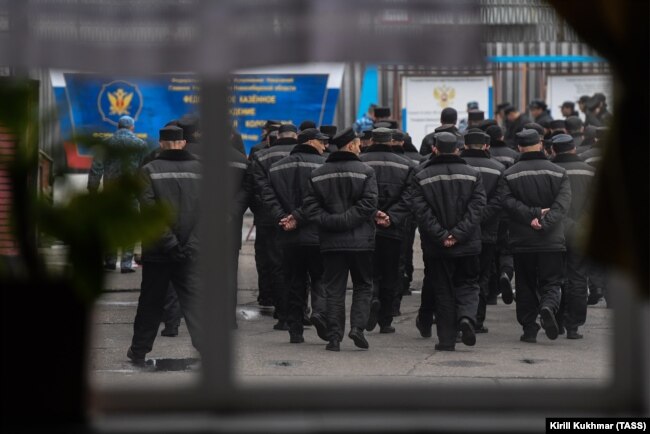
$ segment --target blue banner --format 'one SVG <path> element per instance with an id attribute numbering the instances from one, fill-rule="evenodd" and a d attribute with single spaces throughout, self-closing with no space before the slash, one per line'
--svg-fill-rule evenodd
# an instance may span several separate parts
<path id="1" fill-rule="evenodd" d="M 231 112 L 234 128 L 242 134 L 247 152 L 254 145 L 262 140 L 261 129 L 267 120 L 275 120 L 284 123 L 292 123 L 298 126 L 303 120 L 310 120 L 319 125 L 328 125 L 333 122 L 335 108 L 339 89 L 327 88 L 328 74 L 241 74 L 233 77 L 232 82 Z"/>
<path id="2" fill-rule="evenodd" d="M 63 80 L 53 80 L 54 93 L 59 107 L 58 115 L 69 168 L 82 170 L 90 167 L 92 156 L 89 150 L 70 141 L 74 134 L 90 135 L 100 138 L 110 137 L 116 129 L 119 116 L 128 115 L 135 119 L 135 132 L 153 148 L 158 146 L 158 130 L 171 120 L 180 118 L 187 113 L 199 113 L 199 82 L 192 74 L 162 75 L 144 78 L 122 77 L 109 77 L 95 74 L 77 73 L 63 73 Z M 247 151 L 261 140 L 261 127 L 269 119 L 298 124 L 304 120 L 313 120 L 317 125 L 332 124 L 339 89 L 328 88 L 328 74 L 272 74 L 236 74 L 232 79 L 231 111 L 233 127 L 242 134 Z"/>

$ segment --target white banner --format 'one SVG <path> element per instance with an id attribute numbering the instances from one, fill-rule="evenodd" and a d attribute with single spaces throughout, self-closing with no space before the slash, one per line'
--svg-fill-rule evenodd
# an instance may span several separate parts
<path id="1" fill-rule="evenodd" d="M 419 149 L 423 137 L 435 130 L 440 124 L 440 114 L 445 107 L 454 107 L 458 112 L 458 121 L 467 117 L 466 107 L 468 102 L 475 101 L 479 103 L 479 109 L 485 111 L 485 117 L 489 118 L 492 114 L 492 76 L 484 76 L 452 77 L 443 76 L 403 76 L 402 81 L 402 112 L 403 126 L 413 139 L 413 144 Z"/>
<path id="2" fill-rule="evenodd" d="M 547 93 L 546 100 L 552 115 L 553 119 L 563 119 L 560 108 L 563 102 L 568 101 L 574 102 L 576 110 L 579 111 L 578 102 L 579 98 L 583 95 L 593 96 L 596 93 L 602 93 L 606 96 L 609 112 L 613 106 L 612 79 L 610 75 L 549 75 L 547 78 Z M 584 121 L 584 114 L 580 111 L 580 116 Z"/>

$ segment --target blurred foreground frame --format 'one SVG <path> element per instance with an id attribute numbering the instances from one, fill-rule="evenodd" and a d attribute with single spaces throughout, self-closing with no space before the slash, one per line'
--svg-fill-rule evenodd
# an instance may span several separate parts
<path id="1" fill-rule="evenodd" d="M 236 384 L 232 374 L 232 341 L 227 327 L 223 285 L 228 275 L 223 244 L 229 241 L 224 222 L 228 194 L 221 166 L 225 166 L 225 149 L 207 146 L 203 159 L 215 168 L 204 176 L 203 211 L 203 282 L 211 309 L 206 325 L 216 336 L 205 355 L 203 377 L 199 387 L 170 390 L 129 390 L 93 391 L 93 409 L 108 426 L 124 414 L 161 416 L 163 411 L 193 412 L 204 411 L 241 420 L 265 413 L 283 417 L 310 417 L 322 421 L 319 411 L 347 415 L 329 425 L 334 431 L 367 430 L 376 411 L 392 417 L 393 425 L 378 416 L 374 429 L 409 427 L 439 431 L 496 429 L 500 431 L 530 429 L 526 418 L 578 413 L 601 415 L 648 411 L 647 325 L 642 322 L 639 311 L 648 298 L 648 130 L 648 79 L 648 2 L 598 0 L 589 3 L 589 15 L 584 14 L 584 3 L 554 0 L 549 3 L 612 64 L 616 89 L 615 118 L 600 177 L 589 241 L 589 250 L 595 258 L 626 271 L 632 280 L 617 280 L 613 383 L 604 388 L 509 388 L 505 389 L 360 386 L 331 388 L 243 387 Z M 33 66 L 141 74 L 175 71 L 182 65 L 202 75 L 202 114 L 210 119 L 204 132 L 205 143 L 227 143 L 227 73 L 236 68 L 293 62 L 355 60 L 454 65 L 481 63 L 480 27 L 475 20 L 481 1 L 271 1 L 266 5 L 252 1 L 128 1 L 117 11 L 112 2 L 15 1 L 9 2 L 9 32 L 0 35 L 0 56 L 19 72 Z M 85 384 L 84 349 L 76 346 L 82 336 L 67 348 L 73 370 L 63 366 L 3 366 L 3 419 L 20 408 L 43 416 L 43 423 L 86 423 L 90 403 L 83 394 Z M 40 313 L 41 323 L 28 325 L 9 309 L 24 305 L 25 295 L 61 294 L 60 282 L 45 276 L 41 283 L 24 288 L 3 285 L 3 344 L 43 333 L 41 326 L 59 310 L 70 312 L 80 299 L 51 296 L 39 302 L 49 306 Z M 57 26 L 56 15 L 65 23 L 66 14 L 82 20 L 95 19 L 96 28 L 108 30 L 138 25 L 138 19 L 152 15 L 161 23 L 160 41 L 149 41 L 97 40 L 102 34 L 67 33 Z M 389 23 L 402 12 L 427 19 L 432 26 Z M 17 354 L 22 359 L 36 358 L 46 349 L 41 339 Z M 87 333 L 84 313 L 70 325 Z M 515 426 L 493 416 L 507 408 Z M 66 387 L 53 382 L 70 372 Z M 276 429 L 263 423 L 256 429 Z M 38 370 L 51 373 L 35 377 Z M 628 54 L 638 52 L 642 60 Z M 53 404 L 52 396 L 63 396 Z M 123 430 L 133 429 L 126 421 Z"/>

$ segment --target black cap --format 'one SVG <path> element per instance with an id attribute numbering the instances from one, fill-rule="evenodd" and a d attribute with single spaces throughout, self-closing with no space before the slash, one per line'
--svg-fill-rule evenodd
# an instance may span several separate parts
<path id="1" fill-rule="evenodd" d="M 372 137 L 372 130 L 364 130 L 360 138 L 363 140 L 370 140 Z"/>
<path id="2" fill-rule="evenodd" d="M 372 131 L 372 138 L 373 142 L 380 143 L 387 143 L 391 141 L 392 140 L 392 136 L 393 130 L 386 128 L 379 127 L 381 128 L 377 128 Z"/>
<path id="3" fill-rule="evenodd" d="M 513 105 L 509 102 L 502 102 L 496 106 L 496 110 L 497 112 L 501 111 L 510 106 L 512 106 Z"/>
<path id="4" fill-rule="evenodd" d="M 605 139 L 608 133 L 609 129 L 608 127 L 597 127 L 596 130 L 595 138 L 600 141 Z"/>
<path id="5" fill-rule="evenodd" d="M 335 136 L 337 132 L 337 127 L 333 125 L 323 125 L 320 127 L 320 131 L 331 138 Z"/>
<path id="6" fill-rule="evenodd" d="M 554 136 L 551 140 L 552 146 L 556 153 L 560 153 L 565 152 L 572 150 L 575 146 L 572 136 L 565 134 L 561 134 Z"/>
<path id="7" fill-rule="evenodd" d="M 588 110 L 592 110 L 598 107 L 598 105 L 602 102 L 600 99 L 593 97 L 591 98 L 585 102 L 585 106 Z"/>
<path id="8" fill-rule="evenodd" d="M 518 145 L 523 147 L 535 145 L 540 143 L 541 139 L 540 140 L 540 135 L 536 130 L 532 129 L 525 129 L 520 132 L 516 134 L 516 140 Z"/>
<path id="9" fill-rule="evenodd" d="M 291 124 L 282 124 L 279 128 L 278 132 L 281 134 L 283 133 L 290 132 L 297 133 L 298 131 L 297 127 L 295 125 Z"/>
<path id="10" fill-rule="evenodd" d="M 502 128 L 498 125 L 491 125 L 493 126 L 489 126 L 486 130 L 486 134 L 490 135 L 491 143 L 501 139 L 503 136 L 503 132 Z"/>
<path id="11" fill-rule="evenodd" d="M 168 122 L 164 125 L 165 127 L 170 126 L 178 126 L 179 120 L 177 119 L 175 119 Z"/>
<path id="12" fill-rule="evenodd" d="M 467 109 L 468 111 L 473 110 L 477 110 L 479 109 L 479 105 L 477 101 L 471 101 L 467 103 Z"/>
<path id="13" fill-rule="evenodd" d="M 550 129 L 553 130 L 566 129 L 566 124 L 565 120 L 561 119 L 555 119 L 557 120 L 552 120 L 550 123 Z"/>
<path id="14" fill-rule="evenodd" d="M 497 125 L 497 124 L 496 120 L 492 119 L 486 119 L 482 121 L 481 121 L 478 126 L 481 130 L 486 131 L 488 127 L 495 125 Z"/>
<path id="15" fill-rule="evenodd" d="M 391 111 L 389 107 L 376 107 L 374 110 L 374 116 L 377 118 L 387 118 L 391 116 Z"/>
<path id="16" fill-rule="evenodd" d="M 199 127 L 199 120 L 197 116 L 191 115 L 186 115 L 182 117 L 178 120 L 178 125 L 183 131 L 183 136 L 185 140 L 189 142 L 194 139 L 194 134 L 198 131 Z"/>
<path id="17" fill-rule="evenodd" d="M 517 111 L 517 110 L 514 106 L 510 105 L 507 106 L 503 108 L 504 114 L 505 115 L 507 115 L 512 112 Z"/>
<path id="18" fill-rule="evenodd" d="M 339 148 L 343 147 L 349 143 L 357 137 L 353 129 L 349 127 L 344 130 L 330 140 L 330 142 Z"/>
<path id="19" fill-rule="evenodd" d="M 537 123 L 527 123 L 523 125 L 523 129 L 531 129 L 537 131 L 540 136 L 543 136 L 545 132 L 544 127 Z"/>
<path id="20" fill-rule="evenodd" d="M 405 133 L 402 131 L 397 129 L 393 129 L 392 132 L 392 140 L 399 141 L 404 141 L 405 137 Z"/>
<path id="21" fill-rule="evenodd" d="M 312 121 L 310 120 L 305 120 L 300 124 L 299 129 L 301 131 L 310 128 L 316 128 L 316 124 Z"/>
<path id="22" fill-rule="evenodd" d="M 578 102 L 581 103 L 586 103 L 590 98 L 590 96 L 588 95 L 583 95 L 579 98 Z"/>
<path id="23" fill-rule="evenodd" d="M 280 124 L 272 124 L 268 126 L 268 129 L 269 133 L 274 132 L 278 132 L 280 128 Z"/>
<path id="24" fill-rule="evenodd" d="M 267 129 L 273 125 L 279 125 L 282 123 L 279 121 L 269 120 L 268 119 L 264 125 L 264 128 Z"/>
<path id="25" fill-rule="evenodd" d="M 471 121 L 480 121 L 484 120 L 484 112 L 479 110 L 475 110 L 477 111 L 472 111 L 468 112 L 468 120 Z"/>
<path id="26" fill-rule="evenodd" d="M 565 122 L 566 128 L 568 132 L 576 132 L 583 126 L 583 122 L 582 121 L 579 117 L 575 116 L 569 116 L 571 117 L 566 118 Z"/>
<path id="27" fill-rule="evenodd" d="M 442 124 L 456 124 L 457 122 L 458 116 L 457 112 L 454 108 L 450 107 L 447 107 L 442 110 L 440 119 Z"/>
<path id="28" fill-rule="evenodd" d="M 571 110 L 574 110 L 575 108 L 575 103 L 571 101 L 566 101 L 559 107 L 564 108 L 571 108 Z"/>
<path id="29" fill-rule="evenodd" d="M 435 134 L 435 141 L 434 145 L 440 152 L 445 153 L 450 153 L 457 149 L 457 143 L 458 139 L 455 135 L 447 132 L 443 132 Z"/>
<path id="30" fill-rule="evenodd" d="M 546 104 L 543 100 L 539 99 L 533 99 L 529 104 L 529 108 L 533 109 L 534 108 L 545 110 L 547 109 L 547 105 Z"/>
<path id="31" fill-rule="evenodd" d="M 167 126 L 159 130 L 159 141 L 178 141 L 183 140 L 184 135 L 182 129 L 176 126 Z"/>
<path id="32" fill-rule="evenodd" d="M 307 142 L 307 141 L 316 139 L 319 140 L 328 140 L 330 137 L 324 134 L 316 128 L 309 128 L 300 132 L 298 136 L 298 143 L 302 144 Z"/>
<path id="33" fill-rule="evenodd" d="M 490 143 L 490 137 L 486 134 L 482 132 L 469 132 L 464 136 L 465 144 L 468 145 L 484 145 Z"/>

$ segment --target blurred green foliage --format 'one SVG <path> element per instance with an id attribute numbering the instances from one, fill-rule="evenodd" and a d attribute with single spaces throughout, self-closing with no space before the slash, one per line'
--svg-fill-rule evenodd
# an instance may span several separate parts
<path id="1" fill-rule="evenodd" d="M 38 133 L 39 123 L 55 122 L 55 119 L 38 119 L 38 90 L 31 81 L 4 79 L 0 82 L 0 128 L 7 130 L 17 139 L 16 152 L 10 163 L 9 168 L 13 200 L 11 225 L 20 252 L 18 273 L 0 269 L 0 279 L 17 279 L 44 282 L 51 278 L 43 259 L 38 252 L 36 234 L 41 233 L 58 239 L 67 246 L 67 264 L 63 274 L 84 301 L 90 303 L 101 294 L 104 282 L 103 260 L 105 253 L 142 241 L 143 245 L 156 240 L 172 220 L 172 211 L 163 204 L 143 207 L 139 210 L 134 205 L 134 201 L 142 191 L 143 183 L 138 172 L 124 172 L 120 178 L 104 185 L 103 190 L 97 193 L 78 194 L 64 205 L 55 206 L 38 197 L 35 180 L 38 167 Z M 75 142 L 91 148 L 98 154 L 126 162 L 132 160 L 134 150 L 127 148 L 113 149 L 107 142 L 89 137 L 74 137 Z"/>

